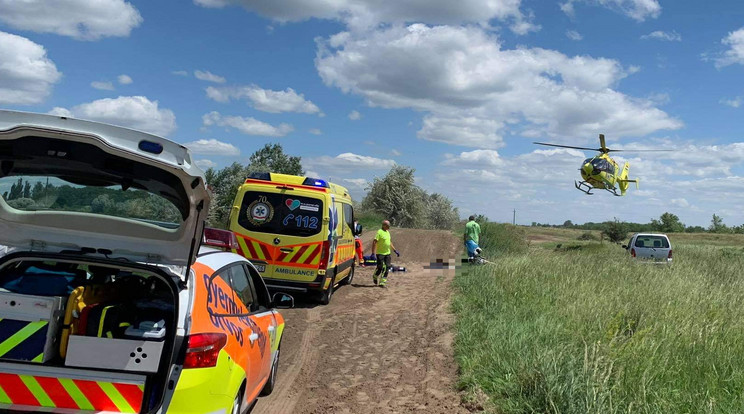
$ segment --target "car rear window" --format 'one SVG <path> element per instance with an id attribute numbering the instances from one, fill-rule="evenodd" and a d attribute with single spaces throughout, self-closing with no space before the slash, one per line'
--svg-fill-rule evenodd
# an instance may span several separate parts
<path id="1" fill-rule="evenodd" d="M 319 233 L 322 227 L 323 203 L 320 199 L 298 196 L 291 194 L 279 194 L 249 191 L 244 194 L 237 223 L 243 228 L 249 231 L 304 237 L 311 236 Z"/>
<path id="2" fill-rule="evenodd" d="M 84 183 L 72 177 L 65 177 L 25 175 L 0 177 L 0 193 L 9 207 L 24 211 L 63 211 L 106 215 L 145 221 L 168 228 L 178 228 L 183 219 L 179 210 L 172 201 L 155 192 L 150 192 L 144 189 L 130 188 L 105 182 L 98 182 L 94 180 Z"/>
<path id="3" fill-rule="evenodd" d="M 670 247 L 668 239 L 666 237 L 662 236 L 646 235 L 648 236 L 637 236 L 634 246 L 636 247 L 649 248 L 668 248 Z"/>

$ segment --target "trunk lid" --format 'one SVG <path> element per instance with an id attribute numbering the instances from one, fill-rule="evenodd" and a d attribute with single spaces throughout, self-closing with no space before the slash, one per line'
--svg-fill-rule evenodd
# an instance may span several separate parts
<path id="1" fill-rule="evenodd" d="M 124 258 L 137 262 L 187 267 L 192 264 L 199 244 L 209 201 L 202 171 L 193 164 L 189 151 L 184 146 L 154 135 L 115 126 L 54 116 L 0 110 L 0 243 L 21 250 L 47 252 L 79 252 L 106 257 Z"/>

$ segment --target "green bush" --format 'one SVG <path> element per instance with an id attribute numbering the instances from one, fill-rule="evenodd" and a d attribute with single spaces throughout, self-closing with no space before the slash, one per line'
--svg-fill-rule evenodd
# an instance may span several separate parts
<path id="1" fill-rule="evenodd" d="M 600 239 L 593 233 L 587 231 L 583 233 L 576 239 L 580 240 L 585 241 L 596 241 Z"/>
<path id="2" fill-rule="evenodd" d="M 481 225 L 482 232 L 480 236 L 479 245 L 484 251 L 485 257 L 510 253 L 523 253 L 527 251 L 528 246 L 525 235 L 525 231 L 520 227 L 507 224 L 488 222 Z"/>

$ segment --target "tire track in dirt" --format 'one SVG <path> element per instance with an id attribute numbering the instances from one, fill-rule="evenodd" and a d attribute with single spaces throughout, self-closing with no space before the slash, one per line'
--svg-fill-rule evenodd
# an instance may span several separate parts
<path id="1" fill-rule="evenodd" d="M 299 308 L 283 311 L 287 321 L 283 342 L 277 387 L 271 396 L 259 399 L 252 413 L 259 414 L 288 413 L 314 414 L 329 413 L 467 413 L 455 388 L 457 370 L 452 351 L 452 326 L 454 319 L 449 311 L 453 270 L 430 270 L 423 267 L 436 259 L 454 259 L 462 244 L 450 232 L 396 229 L 392 233 L 393 242 L 406 260 L 394 261 L 395 265 L 406 265 L 408 272 L 390 274 L 388 288 L 375 287 L 372 283 L 373 268 L 358 268 L 352 285 L 339 288 L 329 306 L 315 306 L 310 303 L 299 303 Z"/>

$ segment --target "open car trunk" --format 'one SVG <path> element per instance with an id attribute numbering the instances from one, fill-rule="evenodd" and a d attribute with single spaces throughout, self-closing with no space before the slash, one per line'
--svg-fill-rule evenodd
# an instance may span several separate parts
<path id="1" fill-rule="evenodd" d="M 0 258 L 0 410 L 25 411 L 48 411 L 74 413 L 110 412 L 141 413 L 155 412 L 162 404 L 170 366 L 175 360 L 179 276 L 162 267 L 139 264 L 125 260 L 88 257 L 79 253 L 49 253 L 15 252 Z"/>

